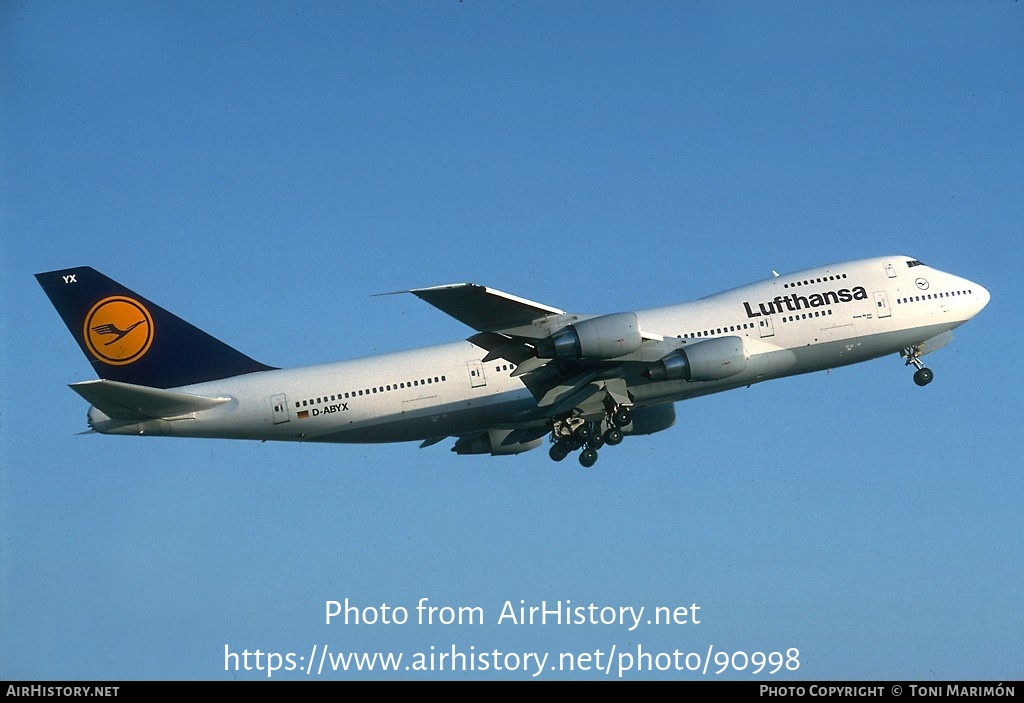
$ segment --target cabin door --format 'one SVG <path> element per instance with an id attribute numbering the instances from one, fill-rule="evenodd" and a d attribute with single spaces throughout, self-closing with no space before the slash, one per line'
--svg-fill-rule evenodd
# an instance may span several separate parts
<path id="1" fill-rule="evenodd" d="M 486 386 L 486 377 L 485 379 L 483 364 L 478 361 L 468 361 L 467 366 L 468 372 L 472 388 L 481 387 Z"/>
<path id="2" fill-rule="evenodd" d="M 270 397 L 272 411 L 273 424 L 275 425 L 287 422 L 290 420 L 289 410 L 287 396 L 284 394 L 278 394 Z"/>
<path id="3" fill-rule="evenodd" d="M 886 291 L 874 292 L 874 297 L 876 305 L 876 313 L 879 318 L 886 318 L 891 316 L 891 311 L 889 307 Z"/>

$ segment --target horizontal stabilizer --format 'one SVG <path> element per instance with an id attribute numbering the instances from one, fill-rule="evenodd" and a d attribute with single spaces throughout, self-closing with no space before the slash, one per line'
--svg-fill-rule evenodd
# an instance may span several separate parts
<path id="1" fill-rule="evenodd" d="M 172 419 L 210 408 L 228 402 L 231 398 L 221 397 L 213 398 L 106 380 L 94 380 L 69 385 L 73 390 L 112 419 L 125 420 Z"/>

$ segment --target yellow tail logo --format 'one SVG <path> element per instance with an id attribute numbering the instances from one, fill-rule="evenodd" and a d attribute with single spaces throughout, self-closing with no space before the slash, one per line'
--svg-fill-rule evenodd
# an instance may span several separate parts
<path id="1" fill-rule="evenodd" d="M 144 356 L 151 346 L 154 335 L 153 319 L 148 310 L 139 301 L 123 296 L 111 296 L 100 301 L 93 306 L 86 317 L 83 329 L 83 334 L 87 347 L 96 358 L 108 364 L 115 365 L 129 364 Z"/>

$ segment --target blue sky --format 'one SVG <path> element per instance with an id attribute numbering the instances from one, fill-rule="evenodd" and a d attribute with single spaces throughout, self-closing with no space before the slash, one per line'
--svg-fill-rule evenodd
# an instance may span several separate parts
<path id="1" fill-rule="evenodd" d="M 0 677 L 23 679 L 259 679 L 267 672 L 224 670 L 224 649 L 309 654 L 314 644 L 338 652 L 538 651 L 800 651 L 800 669 L 753 679 L 1020 679 L 1022 670 L 1021 395 L 1010 310 L 1021 298 L 1019 236 L 1024 218 L 1024 10 L 1019 3 L 500 3 L 469 1 L 413 3 L 1 3 L 0 8 L 0 248 L 3 340 L 0 397 Z M 443 445 L 326 446 L 84 435 L 86 405 L 65 384 L 91 378 L 91 370 L 31 274 L 90 264 L 266 364 L 299 366 L 465 338 L 470 331 L 413 297 L 370 297 L 375 293 L 461 281 L 482 283 L 566 310 L 608 312 L 678 302 L 802 267 L 892 253 L 911 255 L 987 286 L 992 303 L 928 361 L 937 380 L 921 390 L 897 357 L 682 403 L 674 429 L 627 440 L 588 471 L 536 451 L 515 457 L 455 456 Z M 702 606 L 699 626 L 497 625 L 502 605 L 521 601 L 607 606 Z M 363 604 L 479 606 L 488 620 L 473 626 L 324 624 L 325 600 Z M 529 671 L 334 673 L 321 678 L 531 678 Z M 624 678 L 715 678 L 689 672 L 627 672 Z M 602 678 L 603 674 L 543 672 L 542 678 Z"/>

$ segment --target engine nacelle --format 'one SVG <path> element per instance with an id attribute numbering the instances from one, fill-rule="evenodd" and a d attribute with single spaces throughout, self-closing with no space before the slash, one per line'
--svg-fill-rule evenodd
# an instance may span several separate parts
<path id="1" fill-rule="evenodd" d="M 536 343 L 538 357 L 548 359 L 613 359 L 637 351 L 643 342 L 636 313 L 617 313 L 584 320 L 557 330 L 551 336 Z"/>
<path id="2" fill-rule="evenodd" d="M 539 438 L 523 443 L 514 443 L 503 446 L 502 443 L 513 430 L 501 429 L 492 429 L 470 436 L 459 438 L 451 450 L 461 455 L 468 454 L 490 454 L 494 456 L 519 454 L 537 447 L 543 442 L 543 438 Z"/>
<path id="3" fill-rule="evenodd" d="M 632 422 L 626 434 L 633 435 L 647 435 L 667 429 L 673 426 L 676 420 L 675 406 L 669 403 L 658 405 L 632 408 Z"/>
<path id="4" fill-rule="evenodd" d="M 654 381 L 676 380 L 697 381 L 714 381 L 730 377 L 743 371 L 746 367 L 748 357 L 745 352 L 742 338 L 735 336 L 729 336 L 701 341 L 670 353 L 647 368 L 644 373 L 646 377 Z"/>

